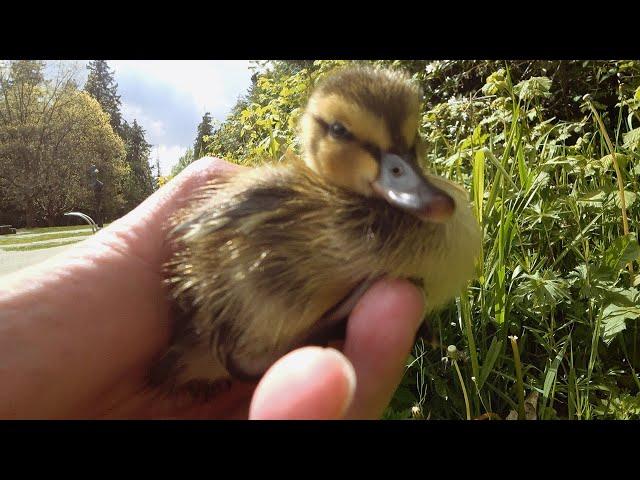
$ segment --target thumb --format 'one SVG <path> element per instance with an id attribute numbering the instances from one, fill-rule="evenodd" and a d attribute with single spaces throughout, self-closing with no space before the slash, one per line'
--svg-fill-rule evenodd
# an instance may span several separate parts
<path id="1" fill-rule="evenodd" d="M 355 391 L 356 381 L 355 371 L 346 357 L 336 350 L 330 348 L 304 347 L 290 353 L 283 357 L 266 372 L 256 389 L 251 403 L 249 415 L 249 419 L 341 419 L 351 403 Z"/>

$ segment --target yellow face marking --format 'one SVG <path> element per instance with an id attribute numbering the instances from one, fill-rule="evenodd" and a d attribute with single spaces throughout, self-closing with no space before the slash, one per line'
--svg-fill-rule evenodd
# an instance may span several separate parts
<path id="1" fill-rule="evenodd" d="M 305 145 L 305 160 L 308 166 L 332 183 L 368 196 L 373 194 L 371 183 L 379 176 L 379 162 L 365 149 L 361 147 L 364 142 L 386 152 L 395 146 L 384 118 L 374 114 L 337 94 L 327 96 L 311 97 L 301 124 L 301 130 Z M 400 127 L 401 138 L 394 140 L 404 143 L 404 147 L 413 147 L 416 139 L 419 105 L 411 109 L 408 117 Z M 335 122 L 340 122 L 358 141 L 346 141 L 330 137 L 316 119 L 320 119 L 325 123 L 330 125 Z M 313 143 L 313 152 L 310 150 Z"/>
<path id="2" fill-rule="evenodd" d="M 309 105 L 309 112 L 313 115 L 318 116 L 328 123 L 339 122 L 343 124 L 353 135 L 361 141 L 366 141 L 384 150 L 390 148 L 392 143 L 391 138 L 383 118 L 379 117 L 338 95 L 334 94 L 326 97 L 322 97 L 317 99 L 312 99 Z"/>
<path id="3" fill-rule="evenodd" d="M 373 194 L 371 183 L 377 178 L 379 171 L 378 162 L 369 152 L 362 148 L 362 142 L 367 142 L 381 149 L 388 149 L 391 144 L 391 138 L 383 118 L 378 117 L 337 95 L 332 95 L 325 97 L 311 98 L 301 124 L 301 130 L 305 145 L 305 161 L 308 166 L 330 182 L 368 196 Z M 315 118 L 319 118 L 328 125 L 339 121 L 359 141 L 344 141 L 330 137 Z M 315 144 L 315 152 L 310 152 L 311 144 Z"/>
<path id="4" fill-rule="evenodd" d="M 321 141 L 318 146 L 318 150 L 315 157 L 316 165 L 316 171 L 335 184 L 350 189 L 367 196 L 371 195 L 373 192 L 370 184 L 378 177 L 379 165 L 375 159 L 358 145 L 354 143 L 340 144 L 333 141 Z"/>
<path id="5" fill-rule="evenodd" d="M 417 109 L 409 115 L 402 126 L 401 132 L 404 140 L 409 148 L 414 145 L 416 138 L 417 131 L 418 127 L 418 117 L 419 113 Z"/>

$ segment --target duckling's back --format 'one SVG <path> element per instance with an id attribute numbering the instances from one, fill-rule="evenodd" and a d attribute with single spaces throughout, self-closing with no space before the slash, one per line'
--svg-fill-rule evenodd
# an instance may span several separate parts
<path id="1" fill-rule="evenodd" d="M 228 375 L 241 378 L 258 377 L 278 358 L 294 348 L 314 341 L 310 333 L 318 334 L 317 323 L 359 285 L 385 275 L 423 280 L 429 309 L 437 308 L 458 292 L 472 275 L 479 244 L 479 231 L 464 191 L 443 179 L 431 178 L 453 197 L 457 204 L 456 213 L 446 224 L 429 224 L 391 207 L 383 200 L 365 197 L 326 183 L 300 162 L 261 167 L 210 186 L 200 194 L 198 201 L 180 216 L 173 234 L 179 248 L 169 267 L 169 283 L 182 317 L 171 347 L 162 364 L 162 373 L 156 380 L 178 386 L 193 380 L 211 380 Z"/>

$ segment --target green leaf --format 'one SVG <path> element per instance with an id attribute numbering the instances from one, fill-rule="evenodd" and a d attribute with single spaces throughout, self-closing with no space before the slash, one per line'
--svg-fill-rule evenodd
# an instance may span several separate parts
<path id="1" fill-rule="evenodd" d="M 269 155 L 274 159 L 276 158 L 279 150 L 280 145 L 275 136 L 273 134 L 270 139 L 269 146 Z"/>
<path id="2" fill-rule="evenodd" d="M 550 392 L 554 382 L 557 375 L 558 368 L 563 358 L 564 358 L 564 354 L 569 343 L 570 342 L 566 342 L 558 354 L 553 361 L 551 365 L 546 374 L 543 389 L 543 397 L 548 398 Z"/>
<path id="3" fill-rule="evenodd" d="M 502 350 L 503 341 L 494 338 L 487 352 L 486 357 L 481 367 L 480 372 L 480 377 L 477 382 L 478 391 L 480 390 L 484 384 L 492 370 L 495 363 L 499 355 Z"/>
<path id="4" fill-rule="evenodd" d="M 520 181 L 521 187 L 522 185 L 523 190 L 528 191 L 530 184 L 530 170 L 526 164 L 522 150 L 519 150 L 517 154 L 518 166 L 518 170 Z"/>
<path id="5" fill-rule="evenodd" d="M 405 407 L 407 406 L 411 406 L 417 402 L 416 396 L 412 393 L 410 389 L 400 386 L 396 391 L 394 397 L 394 403 L 399 406 Z"/>
<path id="6" fill-rule="evenodd" d="M 519 189 L 518 187 L 504 168 L 500 162 L 491 151 L 487 148 L 483 146 L 482 150 L 511 186 L 514 190 L 518 191 Z"/>
<path id="7" fill-rule="evenodd" d="M 624 195 L 626 208 L 630 208 L 634 204 L 637 199 L 637 194 L 634 192 L 625 190 L 623 193 Z M 619 192 L 615 191 L 617 192 L 611 194 L 614 196 L 615 203 L 618 208 L 622 208 L 622 204 Z"/>
<path id="8" fill-rule="evenodd" d="M 640 255 L 640 247 L 634 233 L 629 235 L 618 237 L 603 254 L 602 261 L 603 266 L 616 272 L 624 268 L 626 264 L 637 259 Z"/>
<path id="9" fill-rule="evenodd" d="M 468 149 L 472 147 L 479 147 L 483 145 L 489 136 L 488 134 L 482 134 L 481 126 L 479 125 L 474 129 L 473 133 L 462 141 L 459 148 L 459 151 L 463 151 Z"/>
<path id="10" fill-rule="evenodd" d="M 395 410 L 389 407 L 383 412 L 382 419 L 385 420 L 403 420 L 411 418 L 411 409 Z"/>
<path id="11" fill-rule="evenodd" d="M 580 197 L 577 201 L 579 203 L 594 206 L 600 206 L 604 202 L 607 197 L 607 192 L 600 190 L 588 192 Z"/>
<path id="12" fill-rule="evenodd" d="M 640 127 L 627 132 L 623 136 L 624 145 L 622 146 L 626 149 L 633 150 L 640 148 Z"/>
<path id="13" fill-rule="evenodd" d="M 549 173 L 541 170 L 535 178 L 532 183 L 531 188 L 542 188 L 549 184 L 550 177 Z"/>
<path id="14" fill-rule="evenodd" d="M 606 171 L 612 168 L 614 158 L 612 154 L 608 154 L 598 160 L 593 160 L 594 166 L 599 164 L 602 169 Z M 615 153 L 615 158 L 621 170 L 624 170 L 629 160 L 629 156 L 619 153 Z"/>
<path id="15" fill-rule="evenodd" d="M 433 379 L 434 383 L 435 391 L 441 398 L 448 399 L 449 397 L 447 386 L 446 382 L 444 380 L 437 376 L 436 375 Z"/>
<path id="16" fill-rule="evenodd" d="M 604 301 L 603 303 L 610 303 L 622 306 L 635 306 L 640 304 L 640 291 L 635 288 L 622 288 L 607 284 L 602 286 L 604 287 L 598 289 L 600 295 Z"/>
<path id="17" fill-rule="evenodd" d="M 476 212 L 476 217 L 482 225 L 483 211 L 484 185 L 485 155 L 484 150 L 479 150 L 474 154 L 473 173 L 473 181 L 472 181 L 474 205 Z"/>
<path id="18" fill-rule="evenodd" d="M 604 341 L 608 346 L 617 334 L 626 329 L 626 320 L 631 320 L 640 317 L 640 308 L 637 307 L 621 306 L 609 304 L 601 311 L 601 319 L 603 327 L 601 334 Z"/>
<path id="19" fill-rule="evenodd" d="M 447 158 L 444 162 L 446 166 L 450 167 L 456 164 L 457 162 L 469 157 L 470 153 L 470 151 L 466 150 L 464 151 L 460 151 L 455 153 Z"/>
<path id="20" fill-rule="evenodd" d="M 522 81 L 515 85 L 513 89 L 520 99 L 525 100 L 531 100 L 538 97 L 547 97 L 551 95 L 550 90 L 552 82 L 548 77 L 533 77 Z"/>
<path id="21" fill-rule="evenodd" d="M 501 68 L 497 71 L 493 73 L 487 78 L 486 83 L 482 88 L 483 93 L 487 95 L 494 95 L 502 91 L 508 91 L 508 85 L 505 79 L 505 70 Z"/>

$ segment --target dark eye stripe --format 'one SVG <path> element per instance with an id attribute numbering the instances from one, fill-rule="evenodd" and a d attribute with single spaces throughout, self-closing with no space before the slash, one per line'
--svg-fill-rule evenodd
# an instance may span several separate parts
<path id="1" fill-rule="evenodd" d="M 312 117 L 318 122 L 325 131 L 325 133 L 329 133 L 336 138 L 347 141 L 353 140 L 355 138 L 341 123 L 337 122 L 330 124 L 317 116 Z"/>
<path id="2" fill-rule="evenodd" d="M 321 118 L 317 116 L 313 116 L 314 120 L 326 131 L 328 131 L 330 125 Z"/>
<path id="3" fill-rule="evenodd" d="M 330 135 L 337 139 L 348 140 L 353 139 L 353 135 L 339 122 L 334 122 L 329 127 L 329 131 Z"/>
<path id="4" fill-rule="evenodd" d="M 343 137 L 344 140 L 356 140 L 360 147 L 369 153 L 378 161 L 380 160 L 381 156 L 381 152 L 380 148 L 369 142 L 365 142 L 358 140 L 354 135 L 347 131 L 347 136 Z M 328 133 L 331 127 L 331 125 L 318 116 L 313 116 L 314 120 L 325 130 L 325 133 Z"/>
<path id="5" fill-rule="evenodd" d="M 375 159 L 379 161 L 381 157 L 381 153 L 380 149 L 376 146 L 368 142 L 361 142 L 360 144 L 362 148 L 371 154 L 374 158 Z"/>

